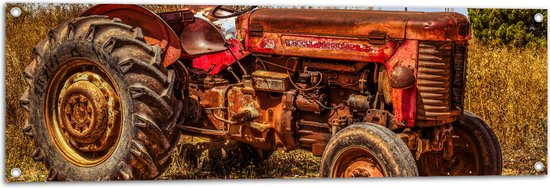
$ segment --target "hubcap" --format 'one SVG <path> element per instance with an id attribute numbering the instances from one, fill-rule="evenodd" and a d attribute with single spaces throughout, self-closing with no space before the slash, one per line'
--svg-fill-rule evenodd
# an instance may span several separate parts
<path id="1" fill-rule="evenodd" d="M 383 167 L 380 165 L 378 161 L 371 152 L 364 148 L 358 147 L 351 147 L 347 148 L 337 156 L 332 174 L 332 177 L 348 178 L 349 177 L 384 177 Z"/>
<path id="2" fill-rule="evenodd" d="M 114 88 L 112 80 L 103 69 L 91 60 L 78 58 L 71 60 L 63 65 L 56 73 L 48 89 L 46 101 L 46 120 L 48 132 L 56 147 L 64 157 L 74 164 L 81 166 L 94 166 L 99 164 L 107 159 L 111 155 L 120 136 L 121 128 L 121 120 L 120 116 L 121 112 L 120 99 L 118 94 Z"/>

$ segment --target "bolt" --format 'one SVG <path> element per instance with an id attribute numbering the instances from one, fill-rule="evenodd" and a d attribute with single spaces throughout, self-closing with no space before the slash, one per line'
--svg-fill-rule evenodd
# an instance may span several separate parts
<path id="1" fill-rule="evenodd" d="M 17 7 L 13 7 L 12 9 L 11 7 L 10 14 L 14 17 L 19 17 L 21 15 L 22 11 L 21 9 Z"/>
<path id="2" fill-rule="evenodd" d="M 13 178 L 17 178 L 21 176 L 22 173 L 20 169 L 18 168 L 12 168 L 10 173 Z"/>
<path id="3" fill-rule="evenodd" d="M 534 165 L 534 168 L 536 172 L 540 172 L 544 170 L 544 165 L 543 163 L 539 161 L 540 162 L 536 162 Z"/>
<path id="4" fill-rule="evenodd" d="M 534 19 L 537 23 L 541 23 L 543 21 L 544 17 L 541 13 L 537 13 L 536 15 L 535 13 Z"/>

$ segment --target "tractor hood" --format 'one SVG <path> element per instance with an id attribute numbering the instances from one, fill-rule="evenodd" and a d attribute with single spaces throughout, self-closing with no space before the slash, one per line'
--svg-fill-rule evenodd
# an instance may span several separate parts
<path id="1" fill-rule="evenodd" d="M 319 10 L 307 9 L 258 9 L 240 17 L 237 25 L 248 25 L 250 32 L 257 32 L 249 35 L 256 36 L 264 32 L 269 33 L 294 34 L 303 35 L 328 36 L 362 38 L 369 38 L 369 33 L 375 33 L 379 38 L 381 33 L 386 39 L 405 39 L 439 41 L 447 41 L 466 40 L 470 38 L 470 24 L 467 17 L 461 14 L 453 12 L 416 12 L 394 11 L 350 10 L 331 10 L 323 9 Z M 242 22 L 247 22 L 247 24 L 242 24 Z"/>

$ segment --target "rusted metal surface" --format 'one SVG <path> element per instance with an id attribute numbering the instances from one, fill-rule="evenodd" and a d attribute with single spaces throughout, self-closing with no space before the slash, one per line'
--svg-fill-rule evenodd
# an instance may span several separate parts
<path id="1" fill-rule="evenodd" d="M 453 12 L 427 12 L 379 11 L 357 10 L 337 10 L 291 9 L 259 9 L 249 13 L 251 15 L 248 21 L 250 25 L 258 25 L 262 27 L 264 33 L 296 34 L 305 35 L 328 36 L 363 38 L 368 38 L 370 33 L 377 30 L 376 34 L 385 33 L 388 40 L 397 39 L 428 40 L 436 41 L 459 40 L 464 40 L 469 39 L 470 35 L 469 30 L 469 23 L 467 17 L 461 14 Z"/>
<path id="2" fill-rule="evenodd" d="M 389 75 L 384 67 L 381 67 L 378 73 L 378 81 L 377 79 L 378 85 L 378 91 L 384 99 L 384 103 L 388 105 L 390 105 L 392 102 L 391 92 L 392 90 L 391 83 L 389 77 Z"/>
<path id="3" fill-rule="evenodd" d="M 322 156 L 323 151 L 326 144 L 330 139 L 332 134 L 328 133 L 323 133 L 318 131 L 302 129 L 298 131 L 298 135 L 300 135 L 298 142 L 300 142 L 301 147 L 306 148 L 310 148 L 314 156 Z"/>
<path id="4" fill-rule="evenodd" d="M 102 109 L 108 109 L 106 100 L 100 94 L 101 92 L 98 87 L 89 82 L 77 82 L 72 84 L 60 95 L 60 99 L 62 106 L 61 120 L 68 133 L 68 136 L 78 142 L 88 144 L 96 141 L 105 131 L 108 121 L 107 113 Z"/>
<path id="5" fill-rule="evenodd" d="M 387 111 L 377 110 L 367 110 L 365 120 L 366 122 L 370 122 L 375 123 L 382 126 L 387 126 L 388 118 L 388 113 Z"/>
<path id="6" fill-rule="evenodd" d="M 291 89 L 290 87 L 291 87 L 288 75 L 284 73 L 274 72 L 268 71 L 258 70 L 252 73 L 252 80 L 254 89 L 261 91 L 277 92 L 282 93 L 287 91 Z"/>
<path id="7" fill-rule="evenodd" d="M 216 130 L 222 130 L 220 131 L 226 130 L 226 126 L 223 122 L 218 120 L 215 116 L 226 118 L 227 110 L 226 100 L 227 96 L 226 95 L 227 91 L 233 86 L 231 84 L 227 86 L 221 86 L 212 88 L 205 91 L 203 97 L 199 98 L 200 103 L 201 107 L 205 109 L 207 115 L 206 116 L 207 119 L 205 119 L 202 121 L 208 120 L 208 123 L 212 125 Z"/>
<path id="8" fill-rule="evenodd" d="M 189 24 L 195 23 L 195 17 L 193 11 L 189 10 L 180 10 L 178 11 L 157 13 L 161 19 L 165 21 L 175 33 L 178 37 L 182 33 L 186 26 L 191 25 Z M 182 52 L 182 57 L 186 54 Z"/>
<path id="9" fill-rule="evenodd" d="M 410 68 L 403 66 L 396 66 L 392 72 L 391 81 L 391 86 L 394 88 L 401 89 L 405 89 L 410 87 L 414 84 L 416 80 L 414 74 L 414 68 Z"/>
<path id="10" fill-rule="evenodd" d="M 412 87 L 404 89 L 391 88 L 391 99 L 393 107 L 393 113 L 395 116 L 397 121 L 402 122 L 406 122 L 406 126 L 412 127 L 415 125 L 416 109 L 416 87 Z M 413 72 L 416 79 L 417 74 L 417 55 L 418 41 L 414 40 L 408 40 L 403 43 L 392 57 L 388 61 L 384 63 L 387 73 L 391 73 L 398 66 L 402 66 L 410 68 Z M 390 80 L 392 79 L 392 74 L 388 75 Z"/>
<path id="11" fill-rule="evenodd" d="M 135 27 L 139 27 L 142 31 L 146 42 L 151 45 L 159 45 L 163 51 L 163 65 L 166 67 L 177 61 L 180 57 L 181 53 L 181 45 L 176 34 L 159 16 L 145 8 L 138 5 L 122 4 L 101 4 L 93 7 L 84 12 L 81 16 L 98 15 L 105 15 L 111 18 L 118 18 L 124 23 Z"/>
<path id="12" fill-rule="evenodd" d="M 237 21 L 239 37 L 244 41 L 246 49 L 256 53 L 261 53 L 309 57 L 376 62 L 383 62 L 389 58 L 395 49 L 395 42 L 407 39 L 418 40 L 444 41 L 453 40 L 466 40 L 470 38 L 469 23 L 466 17 L 457 13 L 434 13 L 412 12 L 334 10 L 267 9 L 258 9 L 240 17 Z"/>
<path id="13" fill-rule="evenodd" d="M 247 115 L 243 112 L 247 112 L 248 114 L 246 118 L 244 118 L 244 122 L 249 123 L 260 116 L 259 108 L 259 104 L 254 95 L 254 91 L 252 88 L 242 87 L 234 87 L 228 91 L 227 95 L 227 99 L 228 104 L 227 105 L 229 114 L 232 119 L 240 119 L 238 114 Z"/>
<path id="14" fill-rule="evenodd" d="M 417 114 L 416 118 L 420 120 L 426 120 L 441 121 L 436 124 L 444 122 L 452 122 L 458 114 L 451 112 L 451 81 L 452 53 L 453 43 L 432 43 L 424 42 L 419 44 L 418 78 L 417 85 L 418 90 L 416 102 L 417 106 Z M 425 125 L 430 125 L 427 122 Z"/>
<path id="15" fill-rule="evenodd" d="M 352 122 L 353 116 L 349 107 L 343 106 L 345 107 L 338 108 L 329 114 L 328 123 L 333 127 L 328 127 L 333 130 L 333 135 L 337 132 L 334 130 L 338 130 L 348 125 L 348 124 L 351 120 Z"/>
<path id="16" fill-rule="evenodd" d="M 317 61 L 305 60 L 307 61 L 303 61 L 303 66 L 307 67 L 311 67 L 316 69 L 331 70 L 331 71 L 346 72 L 354 73 L 358 71 L 362 70 L 369 64 L 367 63 L 361 62 L 357 62 L 353 64 L 338 64 L 334 62 L 327 62 Z"/>
<path id="17" fill-rule="evenodd" d="M 433 152 L 441 152 L 446 160 L 452 160 L 453 152 L 453 139 L 455 139 L 453 136 L 453 130 L 452 126 L 447 125 L 443 125 L 438 127 L 428 128 L 424 131 L 427 132 L 423 133 L 418 130 L 414 131 L 405 131 L 401 133 L 398 133 L 398 136 L 406 143 L 410 150 L 414 150 L 415 157 L 418 161 L 423 154 Z M 427 133 L 431 135 L 433 138 L 426 138 L 421 135 Z"/>
<path id="18" fill-rule="evenodd" d="M 353 38 L 331 37 L 325 37 L 315 36 L 272 33 L 264 33 L 262 37 L 253 37 L 249 39 L 247 49 L 254 53 L 274 54 L 292 56 L 312 57 L 315 58 L 334 59 L 356 61 L 383 62 L 395 51 L 395 42 L 390 41 L 384 45 L 372 45 L 367 41 Z"/>
<path id="19" fill-rule="evenodd" d="M 119 139 L 121 130 L 121 114 L 123 109 L 121 109 L 120 98 L 109 77 L 105 77 L 103 70 L 97 66 L 95 62 L 87 59 L 76 58 L 66 63 L 60 69 L 53 77 L 47 92 L 46 104 L 47 104 L 45 112 L 47 129 L 52 141 L 64 157 L 77 166 L 94 166 L 106 160 L 114 150 L 115 146 Z"/>
<path id="20" fill-rule="evenodd" d="M 299 118 L 301 118 L 297 121 L 298 125 L 298 129 L 297 133 L 298 137 L 298 141 L 301 147 L 302 148 L 306 148 L 312 151 L 313 156 L 321 156 L 323 153 L 325 147 L 332 135 L 331 126 L 326 118 L 320 118 L 314 113 L 302 113 Z M 339 115 L 345 116 L 343 110 Z"/>
<path id="21" fill-rule="evenodd" d="M 181 44 L 182 48 L 184 52 L 191 56 L 194 56 L 222 52 L 228 49 L 224 46 L 225 40 L 218 29 L 208 21 L 201 18 L 195 18 L 194 22 L 186 26 L 181 33 L 179 37 Z"/>
<path id="22" fill-rule="evenodd" d="M 344 178 L 357 177 L 384 177 L 384 172 L 383 167 L 370 151 L 366 150 L 362 147 L 350 147 L 345 150 L 337 156 L 334 166 L 332 177 Z"/>
<path id="23" fill-rule="evenodd" d="M 464 101 L 464 97 L 466 82 L 467 74 L 466 76 L 467 62 L 467 44 L 455 44 L 453 51 L 453 71 L 451 95 L 451 108 L 454 110 L 459 110 L 463 109 Z"/>
<path id="24" fill-rule="evenodd" d="M 325 109 L 321 107 L 321 105 L 325 105 L 327 104 L 322 104 L 325 100 L 325 96 L 318 96 L 320 95 L 314 96 L 306 96 L 304 95 L 300 94 L 296 96 L 296 100 L 295 103 L 298 110 L 302 111 L 320 113 Z"/>
<path id="25" fill-rule="evenodd" d="M 346 101 L 350 108 L 359 110 L 364 111 L 369 110 L 367 109 L 371 108 L 371 103 L 372 97 L 363 95 L 351 94 L 347 100 L 348 101 Z"/>

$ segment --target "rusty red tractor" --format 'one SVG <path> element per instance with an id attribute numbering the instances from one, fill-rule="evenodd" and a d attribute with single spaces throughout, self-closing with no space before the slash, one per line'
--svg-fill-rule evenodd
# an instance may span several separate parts
<path id="1" fill-rule="evenodd" d="M 35 160 L 44 162 L 49 171 L 48 180 L 78 180 L 153 179 L 163 173 L 170 164 L 172 151 L 182 134 L 209 138 L 234 140 L 255 150 L 258 157 L 266 158 L 275 150 L 307 150 L 321 157 L 320 177 L 375 177 L 459 175 L 500 175 L 502 170 L 502 160 L 499 142 L 490 127 L 479 117 L 463 109 L 465 89 L 468 41 L 471 37 L 470 24 L 466 16 L 451 12 L 422 12 L 343 10 L 281 9 L 247 7 L 238 9 L 230 6 L 191 6 L 187 9 L 173 12 L 154 13 L 138 5 L 96 5 L 78 17 L 61 24 L 52 30 L 34 49 L 34 59 L 24 72 L 28 87 L 19 101 L 30 114 L 22 132 L 34 138 L 36 149 L 32 155 Z"/>

